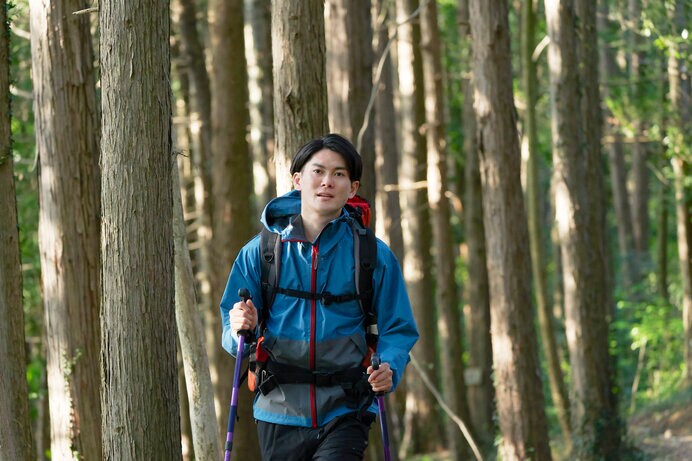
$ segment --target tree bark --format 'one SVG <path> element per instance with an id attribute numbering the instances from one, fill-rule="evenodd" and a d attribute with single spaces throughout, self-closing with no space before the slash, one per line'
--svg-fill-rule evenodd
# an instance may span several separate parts
<path id="1" fill-rule="evenodd" d="M 277 194 L 281 195 L 291 190 L 290 164 L 293 155 L 304 144 L 310 140 L 324 135 L 329 131 L 327 104 L 327 90 L 325 62 L 324 0 L 306 0 L 298 2 L 291 0 L 272 0 L 272 45 L 274 88 L 275 138 L 276 136 L 275 155 Z"/>
<path id="2" fill-rule="evenodd" d="M 647 163 L 649 159 L 649 153 L 646 145 L 638 140 L 646 129 L 646 125 L 641 115 L 635 112 L 633 122 L 635 139 L 632 145 L 632 180 L 633 188 L 631 198 L 631 204 L 635 245 L 637 262 L 644 265 L 650 259 L 649 250 L 649 218 L 648 214 L 649 186 L 649 175 Z M 630 67 L 629 71 L 630 87 L 630 97 L 636 107 L 641 107 L 644 85 L 641 80 L 644 76 L 644 53 L 640 51 L 641 7 L 640 0 L 628 0 L 628 13 L 630 26 L 627 36 L 627 41 Z"/>
<path id="3" fill-rule="evenodd" d="M 174 299 L 171 161 L 172 163 L 169 33 L 169 3 L 165 1 L 132 4 L 102 0 L 100 6 L 102 98 L 103 106 L 101 147 L 103 182 L 101 195 L 103 210 L 102 250 L 103 272 L 101 364 L 102 368 L 102 428 L 104 460 L 181 459 L 174 307 Z"/>
<path id="4" fill-rule="evenodd" d="M 545 0 L 549 36 L 551 41 L 548 55 L 551 79 L 551 96 L 556 223 L 560 239 L 567 334 L 572 372 L 572 424 L 576 456 L 584 460 L 605 458 L 614 460 L 618 458 L 620 436 L 617 415 L 614 411 L 610 365 L 608 353 L 608 323 L 611 313 L 608 307 L 610 300 L 607 292 L 604 243 L 602 236 L 601 194 L 597 126 L 584 124 L 584 119 L 598 120 L 593 104 L 595 62 L 595 29 L 595 7 L 592 3 L 581 5 L 582 48 L 577 48 L 576 37 L 577 30 L 574 3 L 570 0 Z M 580 99 L 579 73 L 573 70 L 582 68 L 584 101 Z M 584 11 L 593 8 L 593 18 L 588 18 Z"/>
<path id="5" fill-rule="evenodd" d="M 0 202 L 0 239 L 0 370 L 0 390 L 0 421 L 5 421 L 0 426 L 0 459 L 15 460 L 27 460 L 36 459 L 32 437 L 28 400 L 23 304 L 22 299 L 22 280 L 15 186 L 11 145 L 11 137 L 9 59 L 9 26 L 6 0 L 0 0 L 0 197 L 4 197 Z"/>
<path id="6" fill-rule="evenodd" d="M 411 22 L 410 17 L 419 6 L 417 0 L 397 0 L 398 48 L 400 111 L 402 135 L 400 177 L 402 208 L 402 227 L 404 246 L 403 274 L 421 337 L 411 352 L 426 369 L 435 369 L 435 338 L 434 309 L 430 308 L 430 302 L 433 298 L 432 259 L 430 244 L 432 237 L 427 191 L 419 186 L 420 182 L 426 180 L 426 166 L 427 160 L 425 140 L 421 133 L 425 118 L 422 65 L 420 46 L 420 27 L 417 20 Z M 398 454 L 403 458 L 406 453 L 432 452 L 441 439 L 436 435 L 443 432 L 437 416 L 432 395 L 425 387 L 421 380 L 413 373 L 407 373 L 406 377 L 407 393 L 404 437 Z"/>
<path id="7" fill-rule="evenodd" d="M 618 413 L 618 403 L 615 388 L 616 358 L 610 355 L 609 332 L 615 309 L 606 225 L 604 172 L 601 142 L 602 134 L 602 117 L 599 84 L 599 61 L 597 25 L 597 14 L 598 6 L 596 0 L 575 0 L 575 7 L 578 27 L 577 33 L 580 38 L 577 42 L 580 75 L 583 97 L 581 101 L 583 126 L 587 150 L 586 172 L 587 196 L 587 230 L 589 263 L 591 280 L 589 293 L 591 299 L 587 308 L 593 358 L 591 365 L 596 371 L 592 385 L 597 385 L 601 405 L 599 418 L 605 428 L 600 436 L 599 449 L 602 457 L 615 459 L 622 454 L 621 444 L 624 428 Z M 647 223 L 643 228 L 648 242 L 648 216 Z M 645 209 L 648 201 L 648 183 L 646 189 Z"/>
<path id="8" fill-rule="evenodd" d="M 177 162 L 173 162 L 173 234 L 175 249 L 175 287 L 176 291 L 175 302 L 176 321 L 185 373 L 185 384 L 190 412 L 189 416 L 194 448 L 194 459 L 201 461 L 214 461 L 221 458 L 219 445 L 217 421 L 214 406 L 214 394 L 205 346 L 205 339 L 195 297 L 194 280 L 187 241 L 180 190 L 180 185 Z"/>
<path id="9" fill-rule="evenodd" d="M 377 93 L 375 101 L 375 145 L 377 180 L 377 193 L 374 197 L 379 218 L 376 222 L 377 235 L 381 236 L 385 239 L 400 263 L 403 261 L 403 239 L 401 225 L 401 211 L 399 198 L 398 177 L 399 153 L 397 145 L 397 138 L 396 115 L 394 107 L 394 82 L 392 72 L 392 60 L 391 56 L 392 44 L 389 33 L 390 25 L 393 21 L 392 12 L 385 0 L 375 0 L 375 26 L 377 67 L 381 66 L 381 72 L 374 82 L 377 88 Z"/>
<path id="10" fill-rule="evenodd" d="M 689 187 L 684 180 L 689 177 L 690 171 L 689 156 L 690 136 L 689 132 L 690 112 L 690 99 L 689 88 L 683 88 L 683 81 L 689 78 L 679 56 L 686 55 L 687 50 L 673 42 L 669 45 L 668 56 L 668 79 L 671 108 L 670 127 L 667 135 L 671 137 L 672 163 L 674 175 L 677 242 L 681 282 L 683 290 L 683 298 L 682 302 L 684 337 L 685 382 L 688 387 L 692 387 L 692 256 L 690 248 L 692 244 L 692 225 L 690 224 L 692 203 Z M 672 15 L 675 36 L 685 27 L 685 6 L 678 2 Z"/>
<path id="11" fill-rule="evenodd" d="M 247 140 L 247 127 L 249 116 L 247 108 L 248 96 L 243 25 L 243 0 L 217 0 L 210 6 L 210 22 L 214 71 L 212 75 L 213 111 L 212 143 L 213 163 L 213 195 L 219 199 L 214 202 L 213 218 L 212 271 L 212 291 L 218 300 L 224 290 L 230 269 L 240 249 L 251 237 L 258 219 L 252 205 L 253 181 L 251 157 Z M 217 417 L 220 440 L 225 440 L 228 414 L 228 406 L 231 396 L 234 359 L 222 348 L 219 333 L 222 329 L 218 303 L 206 318 L 210 364 L 214 364 L 212 375 L 217 403 Z M 244 385 L 238 398 L 242 403 L 234 441 L 234 460 L 238 457 L 260 458 L 255 425 L 252 416 L 251 403 L 254 397 Z"/>
<path id="12" fill-rule="evenodd" d="M 437 6 L 433 0 L 421 8 L 421 44 L 424 79 L 427 147 L 428 155 L 428 199 L 433 221 L 434 267 L 437 284 L 435 298 L 439 313 L 437 319 L 437 327 L 441 350 L 441 373 L 445 399 L 451 410 L 464 421 L 469 421 L 469 409 L 466 399 L 467 391 L 464 379 L 462 339 L 455 275 L 455 255 L 452 238 L 450 202 L 446 194 L 448 190 L 447 165 L 448 157 L 446 149 L 443 76 Z M 447 418 L 445 427 L 452 460 L 468 459 L 472 452 L 455 422 Z"/>
<path id="13" fill-rule="evenodd" d="M 470 0 L 469 5 L 471 29 L 473 39 L 475 104 L 482 185 L 484 220 L 488 249 L 487 261 L 490 290 L 491 327 L 499 424 L 503 437 L 501 449 L 503 459 L 551 459 L 543 397 L 535 329 L 532 321 L 533 315 L 531 303 L 530 257 L 525 242 L 529 239 L 520 180 L 520 155 L 513 102 L 510 43 L 507 5 L 505 1 Z"/>
<path id="14" fill-rule="evenodd" d="M 266 0 L 245 0 L 246 23 L 250 26 L 246 28 L 246 54 L 248 62 L 250 130 L 250 138 L 253 155 L 253 171 L 255 180 L 254 189 L 260 205 L 265 204 L 276 195 L 276 181 L 274 163 L 274 125 L 272 59 L 271 14 L 271 2 Z"/>
<path id="15" fill-rule="evenodd" d="M 373 45 L 373 35 L 370 8 L 362 2 L 356 2 L 349 0 L 326 0 L 325 28 L 330 32 L 326 34 L 327 59 L 326 64 L 328 92 L 329 121 L 330 130 L 339 133 L 352 140 L 363 159 L 363 174 L 358 194 L 374 204 L 376 187 L 374 145 L 374 124 L 364 119 L 372 91 Z"/>
<path id="16" fill-rule="evenodd" d="M 532 56 L 535 45 L 536 15 L 534 11 L 534 0 L 525 0 L 522 9 L 522 78 L 526 95 L 525 135 L 529 153 L 527 173 L 527 208 L 533 279 L 541 342 L 543 348 L 552 399 L 556 411 L 566 448 L 571 451 L 571 438 L 569 401 L 561 367 L 561 359 L 556 344 L 554 321 L 548 293 L 543 228 L 541 216 L 540 185 L 539 170 L 540 158 L 537 147 L 537 122 L 536 117 L 537 85 L 536 66 Z"/>
<path id="17" fill-rule="evenodd" d="M 195 172 L 194 176 L 195 188 L 195 201 L 197 208 L 197 235 L 199 247 L 198 263 L 199 269 L 196 274 L 199 280 L 200 303 L 202 312 L 212 312 L 215 308 L 213 299 L 217 296 L 212 293 L 212 274 L 210 250 L 212 237 L 213 217 L 212 170 L 211 145 L 212 133 L 211 110 L 212 105 L 210 77 L 206 67 L 205 49 L 197 25 L 197 9 L 194 0 L 178 0 L 174 6 L 174 23 L 179 29 L 182 59 L 184 59 L 190 84 L 189 115 L 192 148 L 190 153 Z M 219 335 L 216 330 L 213 335 Z M 178 7 L 180 12 L 176 14 Z"/>
<path id="18" fill-rule="evenodd" d="M 71 459 L 76 452 L 88 459 L 101 457 L 101 415 L 99 391 L 100 378 L 98 365 L 100 333 L 99 318 L 101 289 L 100 268 L 100 185 L 98 133 L 99 128 L 89 16 L 71 16 L 71 12 L 79 9 L 81 3 L 70 0 L 48 2 L 36 0 L 30 4 L 36 145 L 39 159 L 39 244 L 41 260 L 46 336 L 46 364 L 48 376 L 52 457 L 56 459 Z"/>
<path id="19" fill-rule="evenodd" d="M 468 0 L 460 0 L 458 13 L 463 50 L 464 70 L 469 75 L 462 80 L 462 89 L 464 98 L 462 112 L 462 121 L 464 137 L 465 176 L 464 187 L 464 227 L 467 249 L 468 281 L 465 285 L 466 291 L 466 299 L 465 314 L 469 348 L 469 358 L 465 380 L 467 387 L 470 416 L 475 433 L 486 447 L 492 446 L 494 435 L 494 399 L 492 351 L 492 344 L 490 334 L 490 308 L 488 275 L 487 271 L 485 231 L 483 223 L 483 212 L 476 118 L 474 108 L 472 47 Z"/>

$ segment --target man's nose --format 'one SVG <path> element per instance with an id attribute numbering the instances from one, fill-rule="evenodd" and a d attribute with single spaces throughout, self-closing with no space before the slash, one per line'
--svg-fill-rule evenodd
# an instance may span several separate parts
<path id="1" fill-rule="evenodd" d="M 325 174 L 322 179 L 322 183 L 327 186 L 332 186 L 333 184 L 333 179 L 334 179 L 333 175 L 328 173 L 329 174 Z"/>

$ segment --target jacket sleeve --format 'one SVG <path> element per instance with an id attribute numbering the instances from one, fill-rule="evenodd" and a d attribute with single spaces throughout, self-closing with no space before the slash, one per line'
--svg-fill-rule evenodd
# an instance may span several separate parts
<path id="1" fill-rule="evenodd" d="M 238 336 L 230 327 L 230 317 L 229 313 L 235 303 L 239 301 L 238 292 L 239 288 L 247 288 L 250 292 L 254 306 L 261 311 L 262 302 L 261 289 L 261 271 L 259 263 L 259 236 L 256 236 L 241 249 L 232 267 L 229 278 L 220 303 L 220 310 L 222 322 L 222 347 L 235 357 L 237 352 Z M 245 346 L 244 356 L 248 353 L 249 345 Z"/>
<path id="2" fill-rule="evenodd" d="M 388 362 L 393 372 L 393 385 L 392 390 L 394 390 L 402 378 L 404 370 L 409 360 L 409 353 L 419 336 L 403 277 L 399 264 L 391 250 L 382 242 L 378 240 L 378 265 L 374 275 L 375 296 L 374 300 L 377 311 L 379 337 L 377 351 L 380 355 L 382 362 Z"/>

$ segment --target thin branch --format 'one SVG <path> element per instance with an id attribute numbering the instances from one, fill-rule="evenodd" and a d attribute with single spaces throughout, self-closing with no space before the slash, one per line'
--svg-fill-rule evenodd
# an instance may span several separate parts
<path id="1" fill-rule="evenodd" d="M 31 37 L 29 32 L 22 29 L 13 24 L 11 24 L 10 31 L 18 37 L 23 39 L 30 40 Z"/>
<path id="2" fill-rule="evenodd" d="M 478 448 L 464 422 L 452 410 L 446 403 L 438 390 L 434 386 L 429 378 L 413 355 L 410 354 L 411 363 L 414 367 L 422 379 L 424 383 L 434 396 L 442 408 L 453 421 L 457 424 L 472 450 L 475 456 L 478 461 L 483 461 L 483 459 Z"/>
<path id="3" fill-rule="evenodd" d="M 94 13 L 99 11 L 99 8 L 97 7 L 92 7 L 88 8 L 76 11 L 73 12 L 72 15 L 80 15 Z"/>
<path id="4" fill-rule="evenodd" d="M 548 45 L 549 45 L 550 41 L 550 37 L 546 34 L 541 41 L 537 44 L 532 54 L 532 60 L 533 62 L 537 62 L 541 54 Z"/>

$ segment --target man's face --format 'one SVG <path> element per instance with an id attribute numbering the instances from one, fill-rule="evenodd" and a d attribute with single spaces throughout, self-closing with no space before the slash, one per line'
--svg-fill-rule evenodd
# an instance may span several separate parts
<path id="1" fill-rule="evenodd" d="M 313 155 L 299 173 L 294 173 L 293 180 L 295 189 L 301 191 L 302 213 L 304 218 L 319 218 L 331 220 L 338 217 L 347 200 L 355 195 L 359 185 L 358 181 L 351 181 L 345 161 L 339 153 L 326 149 L 322 149 Z"/>

